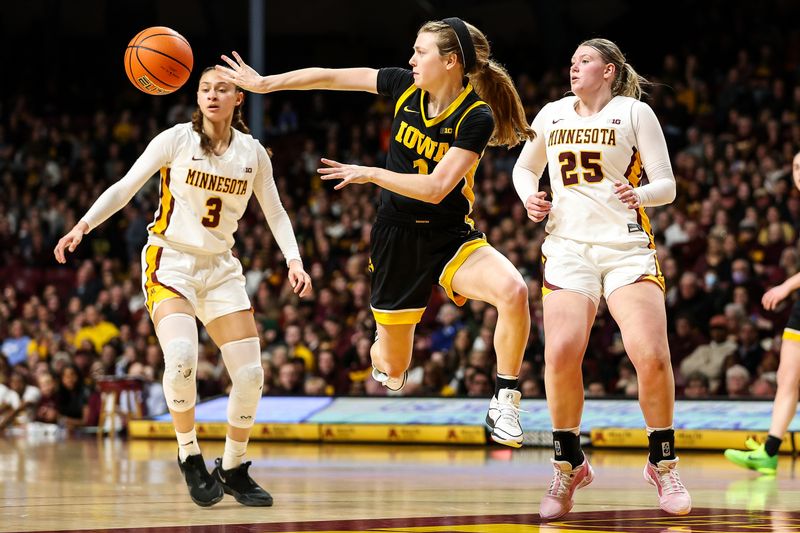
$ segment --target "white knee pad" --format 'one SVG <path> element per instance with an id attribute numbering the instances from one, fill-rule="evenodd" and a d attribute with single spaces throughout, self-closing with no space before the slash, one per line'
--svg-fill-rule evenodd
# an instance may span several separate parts
<path id="1" fill-rule="evenodd" d="M 247 429 L 253 426 L 257 409 L 262 393 L 264 375 L 261 363 L 260 344 L 258 338 L 253 337 L 227 343 L 220 347 L 221 353 L 232 382 L 232 387 L 228 403 L 227 415 L 230 426 Z"/>
<path id="2" fill-rule="evenodd" d="M 172 410 L 178 412 L 186 412 L 196 405 L 196 371 L 198 360 L 198 346 L 197 329 L 195 318 L 183 313 L 174 313 L 163 318 L 159 323 L 156 329 L 156 333 L 159 339 L 165 359 L 165 369 L 163 379 L 164 392 L 168 407 Z"/>

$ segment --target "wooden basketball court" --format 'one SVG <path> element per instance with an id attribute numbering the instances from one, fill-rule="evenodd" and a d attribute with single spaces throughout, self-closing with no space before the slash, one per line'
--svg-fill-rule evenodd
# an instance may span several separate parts
<path id="1" fill-rule="evenodd" d="M 762 477 L 729 464 L 720 453 L 681 453 L 680 475 L 693 496 L 694 510 L 688 517 L 671 517 L 658 510 L 655 489 L 644 482 L 642 472 L 646 451 L 589 451 L 597 475 L 593 484 L 577 492 L 574 511 L 556 522 L 542 523 L 537 514 L 539 500 L 551 478 L 550 451 L 542 448 L 514 450 L 498 447 L 269 443 L 257 442 L 250 444 L 251 474 L 275 497 L 274 508 L 246 508 L 229 496 L 212 508 L 200 508 L 191 502 L 176 463 L 176 444 L 169 440 L 142 440 L 86 439 L 38 442 L 23 438 L 0 439 L 0 531 L 93 531 L 180 532 L 351 532 L 355 531 L 508 533 L 515 532 L 729 532 L 756 533 L 772 531 L 800 532 L 800 485 L 795 478 L 796 467 L 791 457 L 781 456 L 778 477 Z M 222 453 L 223 441 L 200 442 L 208 465 Z"/>

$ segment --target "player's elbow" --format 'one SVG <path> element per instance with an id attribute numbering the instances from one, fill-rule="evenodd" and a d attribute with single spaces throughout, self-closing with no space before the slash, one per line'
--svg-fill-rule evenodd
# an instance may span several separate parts
<path id="1" fill-rule="evenodd" d="M 670 188 L 668 192 L 668 199 L 667 203 L 671 203 L 676 199 L 677 193 L 677 188 L 675 182 L 673 181 Z"/>
<path id="2" fill-rule="evenodd" d="M 440 204 L 446 196 L 446 194 L 444 194 L 440 191 L 433 191 L 428 197 L 426 201 L 429 203 L 436 205 Z"/>
<path id="3" fill-rule="evenodd" d="M 425 201 L 434 204 L 440 204 L 456 186 L 457 178 L 453 178 L 444 174 L 438 174 L 435 172 L 430 176 L 429 185 L 426 196 Z"/>
<path id="4" fill-rule="evenodd" d="M 426 200 L 429 203 L 437 205 L 441 203 L 445 198 L 448 194 L 452 188 L 448 189 L 443 186 L 435 186 L 431 188 L 431 189 Z"/>

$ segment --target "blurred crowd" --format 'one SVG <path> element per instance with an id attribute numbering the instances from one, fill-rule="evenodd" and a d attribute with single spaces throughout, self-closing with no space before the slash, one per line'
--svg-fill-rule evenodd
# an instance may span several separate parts
<path id="1" fill-rule="evenodd" d="M 0 105 L 0 328 L 0 428 L 26 419 L 72 427 L 96 424 L 101 408 L 97 383 L 105 376 L 134 376 L 141 380 L 147 414 L 166 412 L 160 381 L 164 362 L 141 292 L 140 252 L 157 205 L 158 179 L 151 179 L 123 210 L 89 234 L 64 266 L 56 265 L 51 249 L 107 187 L 121 177 L 155 134 L 172 124 L 188 121 L 194 107 L 191 87 L 162 108 L 150 98 L 138 107 L 63 113 L 16 93 Z M 692 53 L 667 55 L 657 72 L 641 72 L 653 82 L 646 100 L 662 121 L 679 190 L 674 204 L 648 210 L 666 282 L 670 349 L 679 397 L 771 398 L 775 391 L 781 333 L 794 297 L 769 313 L 760 304 L 764 291 L 800 270 L 800 196 L 791 179 L 791 161 L 800 146 L 800 89 L 798 65 L 776 59 L 767 47 L 705 65 Z M 368 239 L 376 208 L 377 188 L 357 185 L 336 192 L 315 173 L 321 156 L 356 164 L 382 166 L 388 146 L 393 106 L 385 98 L 369 97 L 354 105 L 346 96 L 317 92 L 267 95 L 263 104 L 267 141 L 273 151 L 276 181 L 314 285 L 313 298 L 298 300 L 287 283 L 284 260 L 254 199 L 239 225 L 234 252 L 243 265 L 261 339 L 265 395 L 386 395 L 370 377 L 369 351 L 376 327 L 369 308 Z M 437 288 L 418 328 L 406 395 L 490 397 L 495 375 L 494 330 L 497 312 L 480 301 L 457 307 Z M 544 225 L 529 221 L 510 181 L 519 149 L 488 149 L 478 169 L 473 219 L 492 244 L 518 267 L 529 285 L 532 328 L 519 385 L 525 398 L 543 397 L 543 352 L 540 249 Z M 601 303 L 584 360 L 584 385 L 588 396 L 637 396 L 637 379 L 613 319 Z M 569 80 L 565 68 L 515 78 L 530 120 L 546 102 L 563 97 Z M 218 350 L 201 329 L 198 389 L 200 399 L 227 393 L 231 387 Z"/>

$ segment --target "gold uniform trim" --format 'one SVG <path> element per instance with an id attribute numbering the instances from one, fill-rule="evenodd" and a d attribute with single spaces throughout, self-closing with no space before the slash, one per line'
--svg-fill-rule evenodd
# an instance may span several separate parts
<path id="1" fill-rule="evenodd" d="M 372 311 L 377 323 L 384 325 L 400 325 L 415 324 L 419 323 L 426 308 L 399 310 L 381 310 L 373 307 Z"/>
<path id="2" fill-rule="evenodd" d="M 657 276 L 651 275 L 644 275 L 639 278 L 637 282 L 647 281 L 652 282 L 659 286 L 662 291 L 666 293 L 665 278 L 661 275 L 659 270 L 659 274 Z"/>
<path id="3" fill-rule="evenodd" d="M 468 208 L 467 223 L 472 223 L 468 216 L 472 211 L 475 198 L 474 190 L 474 176 L 481 159 L 480 154 L 476 161 L 465 174 L 465 183 L 461 190 L 462 194 L 468 200 Z M 474 103 L 463 112 L 456 125 L 455 129 L 454 138 L 457 138 L 460 125 L 463 120 L 464 120 L 471 110 L 481 105 L 488 105 L 487 102 L 479 101 Z"/>
<path id="4" fill-rule="evenodd" d="M 429 120 L 426 116 L 424 100 L 425 91 L 421 89 L 420 106 L 420 110 L 423 121 L 426 127 L 431 127 L 441 122 L 450 116 L 473 90 L 472 84 L 467 84 L 466 88 L 458 96 L 445 110 L 436 117 Z"/>
<path id="5" fill-rule="evenodd" d="M 789 328 L 785 328 L 783 332 L 782 339 L 791 341 L 800 342 L 800 331 L 793 329 Z"/>
<path id="6" fill-rule="evenodd" d="M 417 87 L 413 84 L 405 90 L 398 99 L 396 103 L 394 115 L 395 116 L 397 115 L 401 107 L 407 98 L 413 93 L 416 88 Z"/>
<path id="7" fill-rule="evenodd" d="M 644 170 L 640 152 L 634 147 L 630 162 L 624 176 L 634 188 L 638 187 L 644 174 Z M 639 222 L 646 233 L 650 241 L 649 246 L 651 249 L 655 249 L 655 242 L 650 221 L 647 215 L 644 207 L 639 207 L 637 211 Z"/>
<path id="8" fill-rule="evenodd" d="M 458 306 L 462 306 L 466 303 L 467 298 L 463 296 L 454 294 L 452 287 L 452 281 L 457 270 L 460 268 L 470 255 L 480 248 L 489 245 L 485 238 L 480 238 L 472 240 L 461 245 L 459 249 L 450 261 L 445 266 L 439 279 L 439 283 L 444 289 L 448 297 Z"/>
<path id="9" fill-rule="evenodd" d="M 145 276 L 145 304 L 151 316 L 155 306 L 162 301 L 172 298 L 183 297 L 178 292 L 161 284 L 158 280 L 156 273 L 160 265 L 160 261 L 163 248 L 152 245 L 147 245 L 145 256 L 146 267 Z"/>
<path id="10" fill-rule="evenodd" d="M 457 137 L 459 129 L 461 123 L 466 117 L 471 110 L 481 105 L 489 105 L 483 101 L 477 101 L 470 106 L 462 115 L 459 119 L 456 125 L 454 132 L 454 137 Z"/>
<path id="11" fill-rule="evenodd" d="M 162 167 L 160 171 L 161 177 L 160 198 L 158 214 L 157 218 L 152 228 L 152 233 L 163 235 L 168 227 L 174 205 L 174 200 L 169 188 L 170 178 L 170 169 L 167 167 Z"/>

